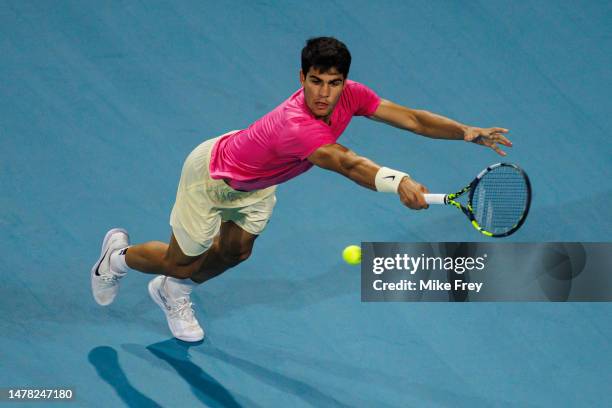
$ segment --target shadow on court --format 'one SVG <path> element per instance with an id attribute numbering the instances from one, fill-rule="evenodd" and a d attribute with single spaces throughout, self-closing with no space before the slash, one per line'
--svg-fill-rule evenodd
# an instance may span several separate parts
<path id="1" fill-rule="evenodd" d="M 247 374 L 257 378 L 263 382 L 280 390 L 297 396 L 304 401 L 315 406 L 342 407 L 349 407 L 333 397 L 324 393 L 307 383 L 291 377 L 281 374 L 263 366 L 233 355 L 220 349 L 213 347 L 208 347 L 198 350 L 206 355 L 227 363 Z"/>
<path id="2" fill-rule="evenodd" d="M 165 341 L 153 344 L 145 348 L 154 356 L 168 363 L 190 386 L 194 394 L 201 402 L 207 406 L 216 406 L 233 408 L 242 406 L 226 388 L 213 377 L 207 373 L 200 367 L 191 361 L 189 355 L 189 349 L 193 346 L 201 343 L 188 344 L 175 339 L 170 339 Z"/>
<path id="3" fill-rule="evenodd" d="M 121 400 L 129 407 L 162 407 L 152 399 L 142 393 L 132 385 L 120 364 L 116 350 L 111 347 L 105 346 L 100 346 L 91 350 L 88 356 L 88 360 L 94 367 L 100 378 L 112 387 Z"/>
<path id="4" fill-rule="evenodd" d="M 211 407 L 225 407 L 234 408 L 243 406 L 222 384 L 197 365 L 190 361 L 189 350 L 193 345 L 174 339 L 170 339 L 144 347 L 130 344 L 125 347 L 128 352 L 156 364 L 161 360 L 165 362 L 179 374 L 191 388 L 194 396 L 206 406 Z M 141 392 L 133 386 L 119 362 L 117 351 L 111 347 L 105 346 L 100 346 L 95 348 L 89 353 L 88 360 L 95 368 L 100 378 L 112 387 L 120 398 L 130 407 L 158 407 L 162 406 Z M 249 401 L 248 406 L 258 406 L 254 403 Z M 195 346 L 202 343 L 194 343 Z"/>
<path id="5" fill-rule="evenodd" d="M 243 396 L 237 397 L 206 372 L 198 365 L 194 363 L 189 353 L 191 348 L 196 351 L 239 370 L 261 382 L 286 393 L 291 394 L 304 401 L 315 406 L 348 407 L 333 397 L 322 392 L 315 387 L 303 381 L 288 376 L 210 345 L 200 343 L 190 344 L 174 339 L 170 339 L 145 347 L 134 344 L 127 344 L 122 347 L 129 353 L 144 360 L 156 366 L 162 361 L 168 364 L 163 366 L 167 369 L 172 368 L 190 385 L 195 396 L 207 406 L 237 407 L 244 406 L 240 401 L 246 401 L 246 406 L 253 407 L 258 406 L 255 402 L 248 399 Z"/>
<path id="6" fill-rule="evenodd" d="M 205 360 L 212 363 L 212 359 L 231 368 L 234 373 L 238 370 L 249 378 L 271 387 L 282 393 L 293 396 L 310 406 L 341 407 L 356 406 L 366 406 L 372 403 L 358 388 L 351 391 L 351 404 L 343 403 L 340 398 L 323 392 L 316 386 L 305 381 L 257 363 L 239 354 L 253 354 L 267 361 L 276 361 L 272 365 L 297 367 L 302 376 L 308 376 L 308 372 L 326 373 L 320 375 L 319 382 L 324 381 L 326 376 L 330 376 L 359 382 L 362 386 L 377 389 L 379 393 L 397 395 L 407 391 L 411 396 L 405 396 L 403 400 L 410 401 L 416 397 L 446 405 L 459 401 L 467 402 L 475 406 L 489 405 L 493 401 L 471 395 L 467 392 L 455 392 L 444 388 L 432 387 L 414 380 L 405 381 L 419 370 L 414 367 L 407 367 L 405 372 L 390 374 L 374 368 L 367 368 L 299 353 L 254 343 L 230 336 L 215 336 L 215 342 L 224 345 L 223 349 L 217 346 L 208 339 L 201 343 L 191 344 L 172 339 L 146 346 L 134 344 L 126 344 L 121 347 L 128 353 L 148 362 L 152 367 L 169 371 L 174 370 L 191 386 L 194 395 L 207 406 L 237 407 L 242 406 L 255 407 L 260 406 L 255 402 L 230 391 L 193 361 L 204 355 Z M 512 403 L 498 399 L 495 404 L 500 407 L 515 407 Z M 376 407 L 387 408 L 394 406 L 380 400 L 376 402 Z M 123 387 L 127 380 L 118 384 Z M 402 389 L 398 389 L 398 384 L 402 384 Z"/>

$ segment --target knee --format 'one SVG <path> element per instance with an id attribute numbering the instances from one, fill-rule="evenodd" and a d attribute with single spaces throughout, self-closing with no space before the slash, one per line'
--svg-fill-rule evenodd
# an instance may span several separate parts
<path id="1" fill-rule="evenodd" d="M 238 247 L 221 249 L 221 257 L 226 264 L 232 265 L 236 265 L 246 260 L 250 257 L 252 250 L 252 246 L 242 246 Z"/>
<path id="2" fill-rule="evenodd" d="M 164 262 L 165 275 L 179 279 L 187 279 L 192 277 L 197 271 L 195 263 L 194 264 L 182 265 L 169 259 L 165 259 Z"/>

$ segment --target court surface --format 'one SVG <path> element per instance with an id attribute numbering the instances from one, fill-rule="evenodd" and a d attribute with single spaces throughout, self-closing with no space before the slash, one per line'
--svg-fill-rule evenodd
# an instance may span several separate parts
<path id="1" fill-rule="evenodd" d="M 90 293 L 89 270 L 99 254 L 100 241 L 110 227 L 128 228 L 133 242 L 169 239 L 168 220 L 183 159 L 199 142 L 229 130 L 246 127 L 298 89 L 299 52 L 308 36 L 333 35 L 347 43 L 354 57 L 350 77 L 373 88 L 380 96 L 408 106 L 431 110 L 473 125 L 509 127 L 514 145 L 507 160 L 521 164 L 530 175 L 535 193 L 530 219 L 509 241 L 609 241 L 612 228 L 612 149 L 610 141 L 612 46 L 609 2 L 501 1 L 368 2 L 259 2 L 0 1 L 0 6 L 0 287 L 0 387 L 74 387 L 76 401 L 65 406 L 263 407 L 336 406 L 383 407 L 546 407 L 610 405 L 612 320 L 610 303 L 488 303 L 484 304 L 360 303 L 360 269 L 343 264 L 340 255 L 344 246 L 363 241 L 474 241 L 485 240 L 449 207 L 414 213 L 400 206 L 397 197 L 365 191 L 338 175 L 315 169 L 279 187 L 276 211 L 250 260 L 196 290 L 193 299 L 208 336 L 202 345 L 190 345 L 171 339 L 161 312 L 145 291 L 149 277 L 135 272 L 124 279 L 117 301 L 106 309 L 95 305 Z M 406 171 L 437 193 L 457 188 L 485 166 L 500 160 L 493 152 L 466 143 L 429 140 L 356 117 L 339 141 L 381 164 Z"/>

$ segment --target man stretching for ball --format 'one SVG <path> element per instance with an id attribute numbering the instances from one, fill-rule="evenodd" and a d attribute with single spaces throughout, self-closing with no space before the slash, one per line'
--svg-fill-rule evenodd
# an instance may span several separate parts
<path id="1" fill-rule="evenodd" d="M 428 137 L 469 141 L 489 147 L 504 156 L 498 144 L 511 146 L 504 129 L 471 127 L 429 112 L 407 108 L 380 98 L 368 87 L 348 79 L 351 56 L 346 46 L 335 38 L 321 37 L 308 40 L 302 51 L 300 78 L 302 87 L 276 108 L 245 129 L 230 132 L 202 143 L 189 154 L 184 164 L 170 221 L 172 232 L 169 244 L 156 241 L 130 246 L 127 231 L 113 228 L 105 236 L 100 257 L 91 270 L 93 296 L 101 306 L 112 303 L 119 289 L 119 280 L 131 269 L 158 275 L 148 285 L 150 296 L 165 312 L 169 327 L 174 337 L 191 342 L 203 340 L 204 332 L 194 315 L 190 295 L 193 288 L 246 260 L 251 253 L 256 238 L 264 229 L 274 210 L 276 186 L 308 170 L 314 165 L 337 172 L 364 187 L 381 192 L 397 193 L 403 205 L 413 209 L 428 208 L 423 195 L 428 190 L 404 172 L 381 166 L 336 142 L 354 116 L 363 116 Z"/>

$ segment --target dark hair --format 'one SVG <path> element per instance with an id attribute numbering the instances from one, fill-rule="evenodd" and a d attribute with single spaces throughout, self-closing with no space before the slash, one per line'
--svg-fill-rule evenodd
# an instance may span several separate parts
<path id="1" fill-rule="evenodd" d="M 347 78 L 351 62 L 351 55 L 345 44 L 338 40 L 332 37 L 319 37 L 309 39 L 302 51 L 301 58 L 302 71 L 305 77 L 312 66 L 323 73 L 328 71 L 333 68 L 337 69 L 339 73 L 343 75 L 345 79 Z"/>

